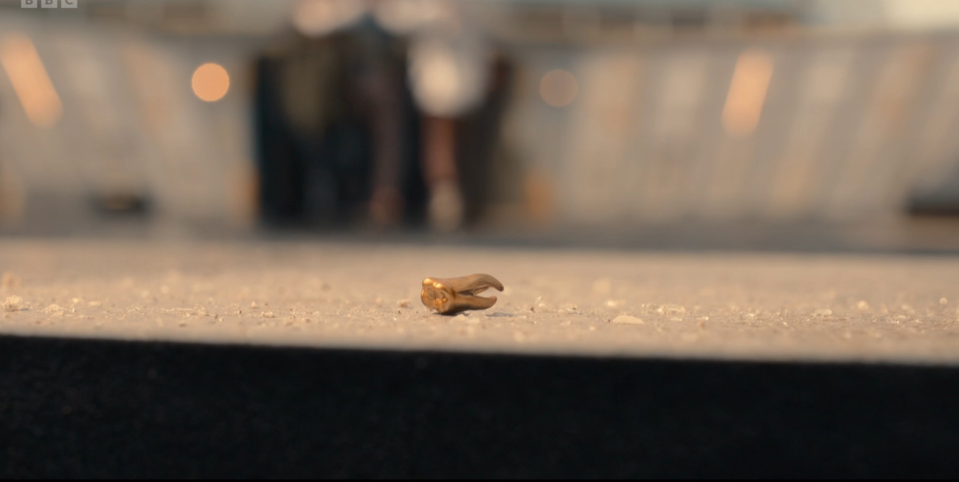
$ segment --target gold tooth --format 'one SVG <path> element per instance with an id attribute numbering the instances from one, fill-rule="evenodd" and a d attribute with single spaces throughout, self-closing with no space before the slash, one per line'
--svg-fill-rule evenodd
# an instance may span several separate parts
<path id="1" fill-rule="evenodd" d="M 481 297 L 475 295 L 491 288 L 503 291 L 503 284 L 491 275 L 485 274 L 472 274 L 467 276 L 446 279 L 432 278 L 423 279 L 424 288 L 421 292 L 421 300 L 425 306 L 435 310 L 442 314 L 453 314 L 468 310 L 481 310 L 491 308 L 497 301 L 497 297 Z"/>

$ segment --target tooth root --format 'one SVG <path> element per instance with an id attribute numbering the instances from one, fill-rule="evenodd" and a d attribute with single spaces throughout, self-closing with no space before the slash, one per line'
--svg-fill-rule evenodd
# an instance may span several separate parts
<path id="1" fill-rule="evenodd" d="M 455 292 L 480 292 L 489 288 L 494 288 L 499 291 L 503 291 L 504 288 L 501 282 L 492 276 L 487 274 L 474 274 L 452 280 Z"/>
<path id="2" fill-rule="evenodd" d="M 484 310 L 493 306 L 497 301 L 496 297 L 463 296 L 464 297 L 457 297 L 455 306 L 461 310 L 465 309 L 480 310 Z"/>

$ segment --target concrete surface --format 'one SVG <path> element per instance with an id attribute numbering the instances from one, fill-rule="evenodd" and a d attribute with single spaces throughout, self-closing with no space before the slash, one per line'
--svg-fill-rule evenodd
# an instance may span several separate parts
<path id="1" fill-rule="evenodd" d="M 959 358 L 959 256 L 934 256 L 618 252 L 388 245 L 364 243 L 294 242 L 157 242 L 27 239 L 0 239 L 0 334 L 282 345 L 427 350 L 779 360 L 885 361 L 956 364 Z M 454 318 L 430 314 L 417 297 L 423 277 L 449 277 L 476 272 L 491 273 L 507 286 L 495 308 Z"/>

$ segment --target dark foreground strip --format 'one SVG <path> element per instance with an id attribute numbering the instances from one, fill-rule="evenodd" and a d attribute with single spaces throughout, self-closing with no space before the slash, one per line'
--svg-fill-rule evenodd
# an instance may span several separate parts
<path id="1" fill-rule="evenodd" d="M 194 477 L 477 476 L 673 476 L 959 476 L 959 370 L 948 368 L 842 364 L 793 364 L 507 356 L 251 347 L 0 337 L 0 477 L 190 476 Z"/>

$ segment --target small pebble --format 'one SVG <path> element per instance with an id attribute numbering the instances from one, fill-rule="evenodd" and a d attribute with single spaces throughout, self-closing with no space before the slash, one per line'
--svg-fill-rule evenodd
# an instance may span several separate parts
<path id="1" fill-rule="evenodd" d="M 685 307 L 678 305 L 661 305 L 656 311 L 661 314 L 679 314 L 686 313 Z"/>
<path id="2" fill-rule="evenodd" d="M 65 311 L 63 308 L 56 304 L 52 304 L 42 310 L 43 313 L 55 316 L 61 316 Z"/>
<path id="3" fill-rule="evenodd" d="M 402 299 L 404 300 L 399 300 L 396 305 L 400 308 L 408 308 L 412 305 L 411 304 L 410 300 L 406 299 Z"/>
<path id="4" fill-rule="evenodd" d="M 18 296 L 9 296 L 6 300 L 2 305 L 3 311 L 8 312 L 16 312 L 21 310 L 22 298 Z"/>
<path id="5" fill-rule="evenodd" d="M 267 318 L 274 318 L 275 316 L 273 312 L 264 312 L 262 315 L 262 317 Z"/>
<path id="6" fill-rule="evenodd" d="M 857 307 L 860 311 L 868 311 L 870 307 L 868 303 L 863 300 L 858 302 Z"/>
<path id="7" fill-rule="evenodd" d="M 609 300 L 606 302 L 606 306 L 612 308 L 616 308 L 624 305 L 626 303 L 622 300 Z"/>
<path id="8" fill-rule="evenodd" d="M 939 301 L 940 304 L 943 305 L 947 305 L 948 303 L 948 302 L 947 298 L 941 298 Z"/>
<path id="9" fill-rule="evenodd" d="M 832 310 L 830 309 L 819 309 L 821 310 L 816 310 L 814 313 L 815 316 L 819 316 L 823 317 L 832 315 Z"/>
<path id="10" fill-rule="evenodd" d="M 622 324 L 644 324 L 644 321 L 641 319 L 633 316 L 627 315 L 620 315 L 613 319 L 611 323 Z M 593 329 L 593 327 L 590 328 Z"/>

